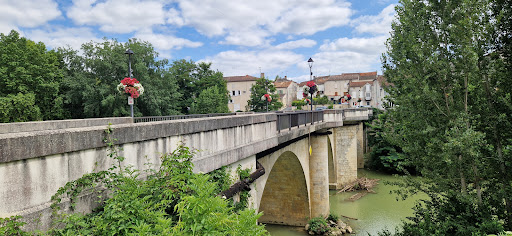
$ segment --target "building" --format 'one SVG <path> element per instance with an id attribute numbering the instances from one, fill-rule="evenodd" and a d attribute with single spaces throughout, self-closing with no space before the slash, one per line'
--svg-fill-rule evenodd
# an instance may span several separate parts
<path id="1" fill-rule="evenodd" d="M 243 76 L 239 76 L 223 77 L 227 82 L 227 89 L 230 94 L 230 99 L 228 103 L 228 106 L 231 112 L 241 111 L 245 111 L 248 104 L 248 100 L 250 100 L 251 93 L 250 91 L 251 87 L 255 84 L 257 79 L 259 78 L 247 75 Z"/>
<path id="2" fill-rule="evenodd" d="M 297 99 L 296 94 L 296 92 L 298 88 L 298 84 L 292 80 L 288 80 L 286 76 L 283 79 L 279 78 L 274 81 L 274 85 L 276 89 L 276 92 L 279 96 L 280 101 L 282 102 L 284 107 L 291 107 L 292 102 Z"/>
<path id="3" fill-rule="evenodd" d="M 383 87 L 388 85 L 383 76 L 379 75 L 375 72 L 354 73 L 343 73 L 340 75 L 335 75 L 323 76 L 315 78 L 315 83 L 322 86 L 322 92 L 320 93 L 328 97 L 328 99 L 336 104 L 347 104 L 351 107 L 358 107 L 362 106 L 383 109 L 383 101 L 385 96 L 387 95 L 383 88 Z M 306 84 L 308 82 L 304 82 L 298 85 L 301 87 L 297 93 L 299 99 L 302 99 L 302 89 Z M 347 100 L 348 96 L 352 99 Z"/>

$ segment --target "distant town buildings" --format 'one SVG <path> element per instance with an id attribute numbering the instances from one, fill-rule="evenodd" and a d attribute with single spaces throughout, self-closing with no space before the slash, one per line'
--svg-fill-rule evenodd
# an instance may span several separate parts
<path id="1" fill-rule="evenodd" d="M 318 90 L 317 94 L 321 96 L 327 96 L 329 101 L 331 101 L 335 104 L 345 104 L 349 107 L 372 107 L 384 109 L 384 98 L 387 94 L 382 87 L 388 85 L 384 77 L 376 72 L 350 73 L 343 73 L 339 75 L 319 76 L 313 79 L 317 86 Z M 228 105 L 229 109 L 233 112 L 240 110 L 245 112 L 250 96 L 250 89 L 258 78 L 246 75 L 247 76 L 241 76 L 223 77 L 227 82 L 227 87 L 231 97 Z M 276 78 L 274 82 L 279 98 L 283 104 L 283 109 L 287 107 L 291 107 L 292 101 L 304 99 L 303 92 L 306 85 L 307 81 L 298 84 L 285 76 L 284 78 Z"/>

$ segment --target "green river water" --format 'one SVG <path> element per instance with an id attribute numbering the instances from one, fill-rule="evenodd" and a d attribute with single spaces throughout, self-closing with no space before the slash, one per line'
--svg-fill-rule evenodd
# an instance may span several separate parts
<path id="1" fill-rule="evenodd" d="M 331 214 L 332 213 L 358 219 L 352 220 L 341 217 L 342 220 L 350 225 L 355 231 L 356 235 L 377 235 L 377 232 L 387 229 L 394 233 L 395 227 L 400 225 L 401 221 L 407 219 L 404 217 L 412 216 L 413 212 L 412 208 L 417 200 L 421 198 L 417 196 L 410 197 L 404 201 L 400 200 L 398 202 L 396 194 L 390 194 L 389 191 L 397 187 L 384 184 L 384 181 L 394 181 L 399 180 L 394 176 L 377 172 L 362 169 L 358 171 L 358 177 L 366 177 L 376 179 L 380 179 L 379 184 L 374 188 L 375 194 L 370 193 L 356 201 L 352 201 L 346 200 L 351 196 L 357 192 L 353 192 L 336 194 L 336 191 L 331 190 L 330 203 Z M 272 236 L 304 235 L 308 235 L 302 227 L 294 227 L 274 225 L 267 225 L 266 228 Z"/>

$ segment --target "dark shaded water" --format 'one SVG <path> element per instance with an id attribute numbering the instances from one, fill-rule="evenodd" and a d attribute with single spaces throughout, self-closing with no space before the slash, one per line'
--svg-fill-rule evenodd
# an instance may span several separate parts
<path id="1" fill-rule="evenodd" d="M 388 193 L 392 190 L 397 188 L 395 186 L 385 185 L 383 181 L 395 181 L 399 179 L 391 175 L 384 174 L 377 172 L 365 170 L 359 170 L 358 173 L 359 178 L 364 176 L 369 178 L 380 179 L 379 184 L 375 189 L 375 194 L 370 193 L 356 201 L 345 200 L 357 192 L 336 194 L 336 191 L 331 191 L 330 202 L 330 208 L 332 213 L 358 219 L 353 220 L 342 217 L 342 220 L 347 223 L 356 231 L 356 235 L 377 235 L 377 232 L 387 229 L 394 232 L 395 227 L 400 225 L 401 221 L 407 219 L 404 217 L 412 216 L 413 212 L 412 208 L 417 200 L 422 197 L 416 196 L 410 197 L 404 201 L 400 200 L 396 201 L 397 195 Z M 267 229 L 271 235 L 283 236 L 294 235 L 308 235 L 301 227 L 293 227 L 273 225 L 267 225 Z"/>

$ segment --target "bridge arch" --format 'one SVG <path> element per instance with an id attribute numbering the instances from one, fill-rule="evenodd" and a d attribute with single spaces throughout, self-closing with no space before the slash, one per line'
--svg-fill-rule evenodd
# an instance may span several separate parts
<path id="1" fill-rule="evenodd" d="M 263 212 L 263 216 L 259 220 L 259 222 L 277 224 L 304 226 L 310 216 L 310 212 L 309 189 L 308 185 L 309 179 L 307 175 L 301 158 L 291 151 L 283 151 L 285 152 L 275 153 L 268 158 L 273 159 L 272 156 L 277 156 L 277 158 L 267 171 L 269 173 L 264 184 L 263 192 L 259 204 L 258 212 Z"/>

